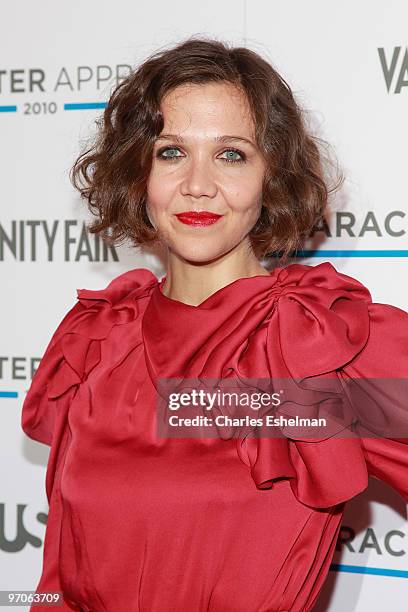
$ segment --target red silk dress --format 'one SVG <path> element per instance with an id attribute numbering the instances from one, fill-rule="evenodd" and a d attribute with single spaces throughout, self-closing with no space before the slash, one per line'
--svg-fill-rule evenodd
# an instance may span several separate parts
<path id="1" fill-rule="evenodd" d="M 314 266 L 295 263 L 267 274 L 234 280 L 195 307 L 168 297 L 162 292 L 163 283 L 148 269 L 134 269 L 119 275 L 103 290 L 78 289 L 78 300 L 55 331 L 33 379 L 22 409 L 22 428 L 30 438 L 51 446 L 45 482 L 49 508 L 44 547 L 42 573 L 36 591 L 61 590 L 65 600 L 60 610 L 99 612 L 296 612 L 312 610 L 329 570 L 346 502 L 367 488 L 369 475 L 386 481 L 408 501 L 408 438 L 294 440 L 289 438 L 195 439 L 157 438 L 155 432 L 156 381 L 158 377 L 270 377 L 277 376 L 316 377 L 334 371 L 335 376 L 408 378 L 408 313 L 394 306 L 373 302 L 368 289 L 354 278 L 338 272 L 330 262 Z M 50 610 L 37 606 L 31 610 Z"/>

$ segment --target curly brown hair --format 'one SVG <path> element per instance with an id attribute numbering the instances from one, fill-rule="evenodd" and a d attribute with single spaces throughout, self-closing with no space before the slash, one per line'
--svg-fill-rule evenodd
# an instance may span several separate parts
<path id="1" fill-rule="evenodd" d="M 263 204 L 259 218 L 249 234 L 250 241 L 255 255 L 259 260 L 271 254 L 285 259 L 292 251 L 297 249 L 322 218 L 328 204 L 328 196 L 340 187 L 344 179 L 337 167 L 337 178 L 330 188 L 326 171 L 331 164 L 330 156 L 324 156 L 320 146 L 328 143 L 309 132 L 303 116 L 304 111 L 296 101 L 290 87 L 269 62 L 248 48 L 234 47 L 215 39 L 190 37 L 169 49 L 162 49 L 151 55 L 113 90 L 103 114 L 96 122 L 98 129 L 91 144 L 79 155 L 70 171 L 71 182 L 87 203 L 92 214 L 98 217 L 87 228 L 92 233 L 97 233 L 109 244 L 114 245 L 130 240 L 136 247 L 158 240 L 158 233 L 149 220 L 146 209 L 147 183 L 151 167 L 153 146 L 164 125 L 160 104 L 163 97 L 176 87 L 188 83 L 229 82 L 246 93 L 254 122 L 256 141 L 267 163 L 262 188 Z"/>

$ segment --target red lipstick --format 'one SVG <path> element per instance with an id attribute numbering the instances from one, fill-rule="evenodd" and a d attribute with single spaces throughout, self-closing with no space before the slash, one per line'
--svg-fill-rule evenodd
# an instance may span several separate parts
<path id="1" fill-rule="evenodd" d="M 188 211 L 181 213 L 175 215 L 181 222 L 186 224 L 200 226 L 204 226 L 209 225 L 214 223 L 224 215 L 217 214 L 207 211 Z"/>

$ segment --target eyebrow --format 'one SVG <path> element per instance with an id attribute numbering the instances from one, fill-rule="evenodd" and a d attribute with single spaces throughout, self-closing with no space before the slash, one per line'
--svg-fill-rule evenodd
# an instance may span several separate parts
<path id="1" fill-rule="evenodd" d="M 227 135 L 217 136 L 213 138 L 213 141 L 222 143 L 229 142 L 239 141 L 247 143 L 253 146 L 256 146 L 251 140 L 244 137 L 239 136 Z M 183 138 L 179 135 L 175 134 L 160 134 L 155 140 L 173 140 L 179 143 L 185 142 Z"/>

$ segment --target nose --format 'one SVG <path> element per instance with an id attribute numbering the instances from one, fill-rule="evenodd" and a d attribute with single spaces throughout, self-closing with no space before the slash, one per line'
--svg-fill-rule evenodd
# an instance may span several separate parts
<path id="1" fill-rule="evenodd" d="M 190 196 L 195 198 L 199 198 L 204 196 L 212 198 L 216 196 L 217 192 L 217 186 L 210 166 L 201 158 L 190 159 L 188 164 L 185 168 L 185 172 L 180 187 L 181 194 L 185 196 Z"/>

